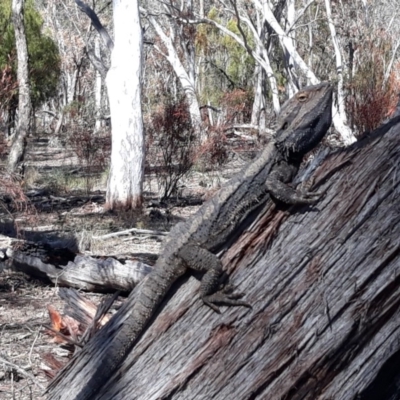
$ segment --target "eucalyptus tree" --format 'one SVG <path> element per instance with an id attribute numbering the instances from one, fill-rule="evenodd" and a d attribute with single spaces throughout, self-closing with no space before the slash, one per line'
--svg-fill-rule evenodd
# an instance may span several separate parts
<path id="1" fill-rule="evenodd" d="M 110 173 L 108 182 L 106 202 L 108 207 L 112 209 L 121 208 L 136 208 L 142 205 L 142 188 L 144 176 L 144 136 L 141 103 L 141 65 L 142 43 L 142 30 L 140 22 L 139 8 L 137 0 L 113 0 L 114 31 L 114 47 L 112 51 L 111 66 L 107 74 L 107 84 L 110 106 L 112 129 L 112 147 Z"/>
<path id="2" fill-rule="evenodd" d="M 18 111 L 18 122 L 12 140 L 12 144 L 8 159 L 8 171 L 15 172 L 21 169 L 25 151 L 27 137 L 30 127 L 30 121 L 32 110 L 48 99 L 56 94 L 59 72 L 59 57 L 57 48 L 52 40 L 42 32 L 43 20 L 35 8 L 33 0 L 23 1 L 25 0 L 6 0 L 0 4 L 0 35 L 1 39 L 0 54 L 0 70 L 11 69 L 13 79 L 17 82 L 18 90 L 5 102 L 3 112 L 7 115 L 10 125 L 14 122 L 17 109 Z"/>
<path id="3" fill-rule="evenodd" d="M 107 29 L 103 26 L 94 10 L 85 3 L 79 0 L 74 0 L 79 9 L 89 17 L 92 24 L 99 34 L 106 47 L 111 53 L 111 66 L 109 67 L 93 53 L 88 53 L 93 64 L 106 78 L 110 108 L 112 131 L 111 165 L 108 179 L 106 199 L 106 207 L 113 210 L 120 209 L 139 208 L 142 203 L 142 193 L 144 174 L 144 162 L 145 152 L 141 97 L 142 42 L 143 43 L 138 1 L 126 0 L 113 0 L 113 16 L 114 38 L 109 34 Z"/>
<path id="4" fill-rule="evenodd" d="M 27 0 L 24 4 L 23 10 L 24 20 L 24 25 L 29 63 L 28 67 L 29 75 L 30 92 L 33 108 L 36 109 L 44 102 L 52 98 L 57 94 L 60 71 L 60 58 L 58 47 L 51 37 L 46 32 L 43 28 L 44 20 L 38 10 L 36 9 L 34 0 Z M 12 10 L 12 0 L 5 0 L 0 3 L 0 71 L 11 71 L 10 78 L 17 84 L 17 72 L 18 66 L 16 42 L 16 36 L 13 23 Z M 4 116 L 9 122 L 9 128 L 13 127 L 18 104 L 18 90 L 10 94 L 9 101 L 0 103 L 0 109 Z"/>
<path id="5" fill-rule="evenodd" d="M 8 168 L 9 172 L 15 173 L 17 169 L 23 160 L 26 143 L 26 138 L 28 134 L 30 114 L 32 109 L 30 92 L 28 62 L 28 53 L 23 14 L 24 0 L 13 0 L 12 7 L 12 19 L 14 27 L 18 64 L 18 69 L 17 74 L 19 90 L 18 103 L 19 118 L 17 127 L 8 159 Z"/>

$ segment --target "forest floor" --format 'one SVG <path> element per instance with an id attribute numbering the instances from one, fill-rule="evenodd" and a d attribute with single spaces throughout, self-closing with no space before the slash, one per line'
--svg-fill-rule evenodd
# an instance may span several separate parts
<path id="1" fill-rule="evenodd" d="M 237 143 L 228 150 L 228 163 L 205 172 L 195 167 L 180 183 L 179 196 L 160 202 L 160 177 L 155 174 L 146 174 L 144 187 L 145 203 L 142 211 L 113 213 L 104 210 L 106 179 L 106 173 L 93 174 L 88 180 L 73 151 L 50 144 L 48 138 L 44 137 L 30 142 L 27 157 L 24 190 L 29 199 L 28 206 L 12 211 L 0 200 L 0 230 L 1 234 L 30 240 L 52 242 L 60 240 L 70 244 L 81 253 L 96 256 L 111 256 L 128 259 L 139 258 L 149 263 L 155 260 L 162 245 L 161 238 L 150 234 L 146 236 L 132 234 L 103 239 L 101 235 L 133 228 L 167 231 L 176 223 L 186 218 L 195 212 L 203 200 L 211 196 L 220 185 L 234 174 L 247 161 L 258 145 L 256 141 L 243 147 Z M 58 367 L 57 363 L 66 364 L 71 355 L 71 347 L 60 344 L 44 326 L 50 324 L 48 306 L 63 314 L 64 304 L 55 285 L 12 270 L 0 270 L 0 399 L 45 399 L 44 390 Z M 104 295 L 94 293 L 83 293 L 97 306 Z"/>

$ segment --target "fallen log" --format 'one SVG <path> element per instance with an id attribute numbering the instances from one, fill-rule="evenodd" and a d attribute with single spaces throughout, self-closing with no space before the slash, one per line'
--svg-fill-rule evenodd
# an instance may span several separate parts
<path id="1" fill-rule="evenodd" d="M 70 287 L 95 292 L 109 292 L 119 290 L 123 292 L 131 291 L 142 278 L 149 273 L 152 267 L 138 259 L 120 261 L 111 257 L 93 257 L 86 255 L 78 254 L 67 247 L 56 247 L 47 243 L 38 243 L 7 237 L 0 234 L 0 269 L 9 268 L 29 274 L 29 275 L 47 279 L 56 285 Z"/>
<path id="2" fill-rule="evenodd" d="M 201 399 L 377 399 L 384 400 L 399 398 L 400 360 L 400 213 L 399 201 L 400 118 L 397 118 L 350 148 L 329 154 L 315 173 L 315 187 L 326 192 L 324 198 L 314 208 L 283 209 L 269 203 L 235 242 L 224 253 L 222 259 L 233 283 L 246 293 L 245 299 L 252 304 L 253 310 L 227 307 L 221 316 L 206 308 L 195 294 L 199 284 L 193 277 L 186 277 L 174 286 L 150 325 L 124 362 L 95 398 L 104 400 Z M 73 399 L 86 382 L 113 339 L 115 333 L 129 314 L 140 283 L 114 317 L 71 361 L 48 388 L 49 400 Z"/>

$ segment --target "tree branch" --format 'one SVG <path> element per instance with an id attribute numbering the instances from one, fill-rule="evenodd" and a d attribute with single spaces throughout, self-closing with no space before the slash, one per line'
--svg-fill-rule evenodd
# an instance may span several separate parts
<path id="1" fill-rule="evenodd" d="M 100 58 L 97 57 L 93 50 L 92 50 L 87 47 L 86 46 L 85 50 L 88 57 L 90 61 L 94 67 L 100 74 L 103 80 L 104 78 L 105 80 L 108 70 L 108 69 Z"/>
<path id="2" fill-rule="evenodd" d="M 107 31 L 101 23 L 95 12 L 87 5 L 80 0 L 75 0 L 75 2 L 80 10 L 86 14 L 90 19 L 94 27 L 98 32 L 107 48 L 111 51 L 113 50 L 114 45 L 113 41 Z"/>

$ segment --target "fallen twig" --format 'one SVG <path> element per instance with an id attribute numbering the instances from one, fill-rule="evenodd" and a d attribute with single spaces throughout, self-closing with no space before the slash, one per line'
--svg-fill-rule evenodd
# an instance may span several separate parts
<path id="1" fill-rule="evenodd" d="M 19 373 L 32 380 L 35 385 L 36 385 L 43 390 L 45 390 L 45 387 L 39 383 L 33 375 L 27 372 L 22 368 L 15 364 L 7 360 L 2 356 L 0 354 L 0 363 L 6 364 L 14 369 Z"/>
<path id="2" fill-rule="evenodd" d="M 111 233 L 99 236 L 94 236 L 91 238 L 96 239 L 105 239 L 118 236 L 126 235 L 132 233 L 132 232 L 140 234 L 163 236 L 168 234 L 168 232 L 162 231 L 157 231 L 142 229 L 134 228 L 133 228 L 125 230 Z"/>

